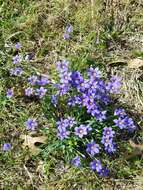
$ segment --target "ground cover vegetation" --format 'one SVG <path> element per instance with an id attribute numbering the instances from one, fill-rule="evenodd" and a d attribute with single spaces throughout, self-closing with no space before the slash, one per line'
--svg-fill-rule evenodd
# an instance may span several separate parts
<path id="1" fill-rule="evenodd" d="M 142 79 L 143 53 L 142 14 L 143 2 L 134 0 L 122 1 L 94 1 L 46 0 L 36 1 L 26 0 L 8 1 L 0 1 L 0 11 L 1 15 L 0 26 L 0 33 L 1 37 L 0 48 L 0 141 L 1 145 L 0 154 L 0 188 L 6 190 L 12 189 L 21 190 L 33 189 L 50 190 L 59 189 L 63 190 L 74 189 L 92 190 L 105 189 L 142 189 L 143 181 L 142 165 L 143 141 L 142 125 L 143 121 L 143 83 Z"/>

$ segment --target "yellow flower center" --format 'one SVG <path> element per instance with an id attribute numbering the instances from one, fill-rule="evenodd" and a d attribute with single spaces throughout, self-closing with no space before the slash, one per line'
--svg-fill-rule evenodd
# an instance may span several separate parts
<path id="1" fill-rule="evenodd" d="M 105 142 L 109 142 L 109 139 L 106 139 Z"/>
<path id="2" fill-rule="evenodd" d="M 96 148 L 96 145 L 94 145 L 92 146 L 91 147 L 92 150 Z"/>
<path id="3" fill-rule="evenodd" d="M 79 132 L 81 135 L 83 133 L 83 129 L 80 129 Z"/>

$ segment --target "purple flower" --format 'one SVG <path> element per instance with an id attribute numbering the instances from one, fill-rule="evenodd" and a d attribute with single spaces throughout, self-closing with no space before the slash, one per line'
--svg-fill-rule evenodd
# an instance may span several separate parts
<path id="1" fill-rule="evenodd" d="M 18 67 L 14 69 L 10 69 L 10 75 L 17 76 L 21 76 L 23 72 L 23 69 L 20 67 Z"/>
<path id="2" fill-rule="evenodd" d="M 37 83 L 38 79 L 38 77 L 34 75 L 33 75 L 28 78 L 28 82 L 32 85 L 35 85 Z"/>
<path id="3" fill-rule="evenodd" d="M 38 84 L 42 86 L 46 85 L 50 83 L 47 77 L 43 76 L 41 76 L 41 77 L 37 82 Z"/>
<path id="4" fill-rule="evenodd" d="M 90 87 L 89 91 L 90 89 L 89 93 L 90 91 L 95 94 L 99 91 L 97 91 L 99 88 L 99 81 L 97 80 L 91 80 L 89 81 Z"/>
<path id="5" fill-rule="evenodd" d="M 134 123 L 133 119 L 129 117 L 125 117 L 125 118 L 127 121 L 127 126 L 130 127 L 130 126 L 134 125 Z"/>
<path id="6" fill-rule="evenodd" d="M 38 88 L 40 89 L 36 89 L 36 95 L 40 97 L 38 98 L 43 98 L 45 95 L 47 91 L 48 90 L 43 87 Z"/>
<path id="7" fill-rule="evenodd" d="M 59 90 L 59 94 L 60 96 L 65 94 L 70 90 L 70 86 L 69 82 L 71 79 L 71 74 L 72 73 L 68 72 L 68 64 L 70 64 L 66 61 L 64 60 L 57 63 L 58 70 L 60 74 L 60 84 L 57 85 L 57 87 Z"/>
<path id="8" fill-rule="evenodd" d="M 64 33 L 63 36 L 64 40 L 66 40 L 70 38 L 70 37 L 69 33 Z"/>
<path id="9" fill-rule="evenodd" d="M 130 132 L 133 132 L 136 128 L 136 127 L 132 118 L 131 118 L 126 114 L 125 110 L 121 108 L 117 108 L 114 112 L 114 115 L 119 117 L 120 118 L 116 119 L 113 120 L 116 126 L 117 126 L 121 129 L 127 128 Z"/>
<path id="10" fill-rule="evenodd" d="M 71 33 L 73 32 L 73 27 L 70 23 L 66 28 L 66 32 Z"/>
<path id="11" fill-rule="evenodd" d="M 98 88 L 99 92 L 103 95 L 103 92 L 105 96 L 107 94 L 106 85 L 104 81 L 100 79 L 100 81 L 98 78 Z"/>
<path id="12" fill-rule="evenodd" d="M 100 176 L 104 176 L 104 177 L 108 176 L 108 175 L 110 171 L 110 170 L 107 169 L 107 167 L 103 167 L 98 173 Z"/>
<path id="13" fill-rule="evenodd" d="M 87 112 L 91 114 L 92 116 L 96 117 L 96 120 L 101 121 L 105 120 L 106 118 L 106 111 L 102 111 L 100 106 L 99 105 L 97 99 L 96 101 L 97 97 L 97 94 L 93 92 L 91 88 L 90 87 L 87 91 L 86 89 L 86 93 L 83 93 L 82 96 L 82 101 L 83 107 L 84 105 L 87 109 Z M 101 102 L 101 99 L 100 100 Z"/>
<path id="14" fill-rule="evenodd" d="M 29 87 L 25 89 L 25 94 L 26 96 L 30 96 L 33 95 L 33 88 Z"/>
<path id="15" fill-rule="evenodd" d="M 69 61 L 65 60 L 61 60 L 63 61 L 59 61 L 56 63 L 57 69 L 59 73 L 63 73 L 68 71 L 69 63 Z"/>
<path id="16" fill-rule="evenodd" d="M 64 128 L 62 130 L 58 130 L 58 132 L 57 136 L 62 140 L 66 138 L 68 138 L 68 137 L 70 133 L 69 131 Z"/>
<path id="17" fill-rule="evenodd" d="M 4 143 L 3 146 L 2 150 L 3 149 L 5 151 L 9 151 L 12 147 L 10 143 Z"/>
<path id="18" fill-rule="evenodd" d="M 71 106 L 76 106 L 74 105 L 79 104 L 80 106 L 81 102 L 81 97 L 79 96 L 72 96 L 74 97 L 70 97 L 68 101 L 68 105 Z"/>
<path id="19" fill-rule="evenodd" d="M 67 93 L 70 89 L 69 85 L 67 84 L 59 84 L 58 86 L 59 92 L 60 97 L 61 96 L 67 94 Z"/>
<path id="20" fill-rule="evenodd" d="M 137 127 L 135 125 L 133 119 L 127 116 L 126 118 L 125 116 L 125 118 L 127 122 L 127 128 L 129 132 L 134 132 L 132 131 L 136 130 Z"/>
<path id="21" fill-rule="evenodd" d="M 88 106 L 88 111 L 86 112 L 91 113 L 92 116 L 96 117 L 96 120 L 100 121 L 100 122 L 106 119 L 106 111 L 102 111 L 101 112 L 100 107 L 95 104 L 92 108 L 93 109 L 89 109 L 89 108 Z"/>
<path id="22" fill-rule="evenodd" d="M 127 115 L 124 109 L 122 108 L 117 108 L 116 110 L 115 108 L 114 115 L 116 116 L 123 117 L 127 116 Z"/>
<path id="23" fill-rule="evenodd" d="M 6 94 L 8 95 L 5 95 L 9 98 L 13 97 L 14 93 L 13 89 L 11 88 L 12 89 L 8 89 Z"/>
<path id="24" fill-rule="evenodd" d="M 73 31 L 73 27 L 70 23 L 70 25 L 67 25 L 65 32 L 63 36 L 65 40 L 69 39 L 70 37 L 70 33 L 74 32 Z"/>
<path id="25" fill-rule="evenodd" d="M 100 78 L 101 74 L 100 70 L 98 69 L 100 68 L 96 68 L 90 67 L 88 70 L 88 75 L 90 78 L 90 79 L 94 81 L 96 79 Z"/>
<path id="26" fill-rule="evenodd" d="M 68 84 L 71 79 L 71 73 L 66 72 L 61 74 L 60 75 L 60 83 L 67 84 Z"/>
<path id="27" fill-rule="evenodd" d="M 134 124 L 132 126 L 131 124 L 128 128 L 129 133 L 130 132 L 134 132 L 137 128 Z"/>
<path id="28" fill-rule="evenodd" d="M 69 82 L 71 78 L 70 75 L 71 77 L 71 73 L 66 72 L 68 71 L 68 67 L 66 66 L 64 66 L 68 64 L 67 61 L 63 60 L 65 61 L 61 61 L 59 64 L 59 70 L 58 68 L 60 75 L 60 84 L 56 85 L 59 90 L 59 92 L 58 92 L 60 96 L 65 94 L 70 90 L 70 86 Z"/>
<path id="29" fill-rule="evenodd" d="M 68 124 L 65 123 L 63 119 L 62 119 L 56 123 L 57 125 L 58 137 L 62 140 L 65 138 L 67 138 L 69 134 L 69 131 L 67 130 Z"/>
<path id="30" fill-rule="evenodd" d="M 25 123 L 25 124 L 27 128 L 27 130 L 32 130 L 32 131 L 36 129 L 34 128 L 38 126 L 37 120 L 36 122 L 36 119 L 30 118 L 29 118 Z"/>
<path id="31" fill-rule="evenodd" d="M 75 135 L 76 135 L 81 138 L 86 135 L 87 135 L 90 130 L 91 130 L 91 127 L 84 125 L 80 125 L 79 127 L 75 127 Z"/>
<path id="32" fill-rule="evenodd" d="M 91 125 L 87 125 L 86 128 L 87 128 L 87 132 L 88 132 L 92 131 L 92 127 L 89 126 Z"/>
<path id="33" fill-rule="evenodd" d="M 111 127 L 106 127 L 102 130 L 104 130 L 103 133 L 104 136 L 113 137 L 115 133 L 115 131 L 113 131 Z"/>
<path id="34" fill-rule="evenodd" d="M 86 92 L 91 86 L 88 80 L 84 80 L 84 81 L 78 84 L 77 87 L 78 91 L 82 92 Z"/>
<path id="35" fill-rule="evenodd" d="M 90 162 L 90 168 L 93 170 L 97 170 L 95 171 L 100 172 L 102 168 L 102 165 L 100 160 L 92 160 L 94 161 Z"/>
<path id="36" fill-rule="evenodd" d="M 99 144 L 94 143 L 96 142 L 92 142 L 87 144 L 86 152 L 87 152 L 92 155 L 99 153 L 100 146 L 99 145 Z"/>
<path id="37" fill-rule="evenodd" d="M 16 50 L 17 49 L 21 49 L 22 46 L 20 42 L 17 42 L 15 45 Z"/>
<path id="38" fill-rule="evenodd" d="M 115 143 L 112 143 L 108 144 L 108 146 L 105 146 L 105 150 L 109 153 L 114 153 L 117 149 L 117 145 Z"/>
<path id="39" fill-rule="evenodd" d="M 84 79 L 79 71 L 74 71 L 73 73 L 72 71 L 71 77 L 71 81 L 70 81 L 73 86 L 77 87 L 77 86 L 82 84 L 83 82 L 84 84 Z"/>
<path id="40" fill-rule="evenodd" d="M 68 125 L 71 127 L 72 127 L 78 123 L 74 120 L 76 119 L 72 117 L 67 117 L 66 121 L 67 120 L 68 121 Z"/>
<path id="41" fill-rule="evenodd" d="M 101 94 L 101 99 L 104 104 L 107 105 L 110 101 L 110 97 L 106 94 L 102 95 Z"/>
<path id="42" fill-rule="evenodd" d="M 59 122 L 58 120 L 57 124 L 56 122 L 58 130 L 61 131 L 66 130 L 67 127 L 72 127 L 77 123 L 74 118 L 70 117 L 68 117 L 65 119 L 61 118 Z"/>
<path id="43" fill-rule="evenodd" d="M 69 125 L 69 124 L 66 120 L 66 119 L 61 118 L 60 120 L 56 122 L 56 124 L 58 128 L 58 130 L 62 130 L 67 128 Z"/>
<path id="44" fill-rule="evenodd" d="M 58 99 L 58 95 L 56 94 L 55 96 L 55 94 L 51 96 L 51 102 L 55 107 L 57 105 Z"/>
<path id="45" fill-rule="evenodd" d="M 128 121 L 128 117 L 124 117 L 126 118 L 121 118 L 115 119 L 113 120 L 116 126 L 117 126 L 121 129 L 127 128 L 128 124 L 129 125 Z M 132 121 L 133 122 L 131 118 L 131 123 L 132 124 L 133 124 Z"/>
<path id="46" fill-rule="evenodd" d="M 101 111 L 100 113 L 96 115 L 96 119 L 101 122 L 102 121 L 106 119 L 106 112 L 108 111 Z"/>
<path id="47" fill-rule="evenodd" d="M 22 61 L 22 59 L 21 55 L 20 55 L 16 54 L 18 55 L 13 56 L 12 61 L 13 59 L 13 64 L 16 64 Z"/>
<path id="48" fill-rule="evenodd" d="M 96 106 L 95 105 L 94 97 L 92 95 L 84 94 L 82 96 L 82 102 L 83 106 L 87 107 L 88 110 L 94 109 L 92 108 Z"/>
<path id="49" fill-rule="evenodd" d="M 113 140 L 114 139 L 108 136 L 103 136 L 101 141 L 102 145 L 103 143 L 105 147 L 111 144 L 112 144 Z"/>
<path id="50" fill-rule="evenodd" d="M 110 82 L 108 82 L 106 89 L 111 93 L 118 93 L 120 88 L 121 88 L 122 83 L 121 82 L 122 79 L 120 77 L 116 76 L 112 76 L 110 80 Z"/>
<path id="51" fill-rule="evenodd" d="M 81 161 L 80 156 L 78 156 L 74 157 L 71 161 L 71 164 L 77 167 L 79 167 L 81 165 Z"/>

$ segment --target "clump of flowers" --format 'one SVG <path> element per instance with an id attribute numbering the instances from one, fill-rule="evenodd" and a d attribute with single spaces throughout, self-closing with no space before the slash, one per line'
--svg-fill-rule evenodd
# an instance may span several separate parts
<path id="1" fill-rule="evenodd" d="M 32 75 L 30 76 L 29 76 L 27 80 L 29 84 L 29 87 L 25 89 L 25 95 L 29 97 L 32 96 L 36 96 L 40 98 L 40 99 L 44 97 L 46 94 L 48 90 L 48 89 L 44 87 L 51 84 L 51 83 L 47 77 L 47 76 Z"/>
<path id="2" fill-rule="evenodd" d="M 128 133 L 133 132 L 136 128 L 133 119 L 129 117 L 123 108 L 114 108 L 111 96 L 114 93 L 119 93 L 120 88 L 122 83 L 120 77 L 116 76 L 112 76 L 110 80 L 103 79 L 101 71 L 97 68 L 90 67 L 84 75 L 79 71 L 74 71 L 70 70 L 70 65 L 69 61 L 64 60 L 57 62 L 57 70 L 59 74 L 59 83 L 53 86 L 57 90 L 56 94 L 51 94 L 51 101 L 54 106 L 60 107 L 60 101 L 63 97 L 65 108 L 65 112 L 63 109 L 61 114 L 65 116 L 60 118 L 56 123 L 57 137 L 61 143 L 73 150 L 71 156 L 72 157 L 70 163 L 77 167 L 88 167 L 97 172 L 101 176 L 107 176 L 110 171 L 108 167 L 106 161 L 102 161 L 103 155 L 108 154 L 109 157 L 117 153 L 119 148 L 118 143 L 118 137 L 123 131 Z"/>
<path id="3" fill-rule="evenodd" d="M 96 172 L 101 176 L 106 176 L 110 173 L 109 166 L 103 158 L 107 155 L 112 157 L 113 154 L 117 154 L 119 150 L 118 135 L 127 134 L 132 132 L 137 128 L 133 120 L 126 112 L 123 108 L 114 108 L 114 105 L 112 101 L 111 95 L 119 93 L 122 82 L 121 78 L 117 76 L 113 76 L 108 80 L 103 77 L 99 68 L 90 67 L 83 73 L 78 70 L 72 70 L 69 60 L 61 60 L 56 63 L 56 65 L 58 76 L 58 80 L 54 82 L 44 75 L 39 75 L 33 74 L 27 78 L 27 86 L 24 90 L 24 95 L 28 98 L 32 96 L 36 96 L 46 102 L 46 105 L 51 113 L 50 117 L 52 117 L 54 111 L 54 118 L 52 118 L 55 122 L 55 130 L 57 135 L 56 137 L 63 150 L 64 148 L 64 153 L 68 155 L 68 159 L 71 164 L 77 167 L 87 167 Z M 38 123 L 36 119 L 30 117 L 25 123 L 26 128 L 28 131 L 32 131 L 36 130 Z M 22 76 L 23 70 L 20 66 L 15 68 L 14 68 L 9 71 L 11 76 Z M 18 54 L 12 58 L 13 65 L 20 64 L 22 58 L 20 54 Z M 65 39 L 70 38 L 69 34 L 73 32 L 73 28 L 70 24 L 66 29 L 65 35 Z M 13 89 L 7 89 L 6 96 L 10 99 L 14 94 Z M 7 150 L 11 148 L 10 144 L 5 144 L 2 150 Z M 18 50 L 23 46 L 19 43 L 14 47 Z M 51 97 L 49 102 L 45 99 Z"/>
<path id="4" fill-rule="evenodd" d="M 28 85 L 24 90 L 24 94 L 26 97 L 30 97 L 35 96 L 39 98 L 39 99 L 43 98 L 46 94 L 48 90 L 47 85 L 51 85 L 51 83 L 46 75 L 38 74 L 40 75 L 32 74 L 27 79 Z M 18 53 L 12 57 L 12 61 L 11 61 L 14 66 L 13 68 L 9 69 L 9 72 L 10 76 L 15 77 L 19 77 L 24 74 L 24 71 L 22 67 L 22 62 L 27 61 L 29 61 L 29 55 L 27 54 L 26 56 L 23 54 Z M 7 97 L 11 98 L 14 95 L 13 90 L 14 89 L 7 89 L 7 93 L 6 91 Z M 15 45 L 15 49 L 19 52 L 21 50 L 22 46 L 23 45 L 19 42 L 18 41 Z"/>

